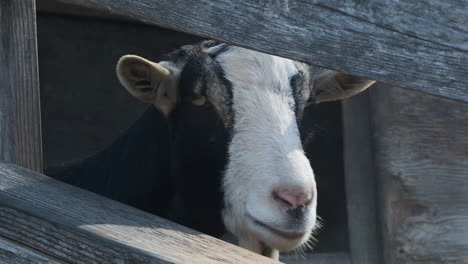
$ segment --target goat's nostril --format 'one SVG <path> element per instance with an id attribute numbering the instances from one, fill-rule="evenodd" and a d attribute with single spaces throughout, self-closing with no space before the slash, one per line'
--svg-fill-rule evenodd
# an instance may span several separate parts
<path id="1" fill-rule="evenodd" d="M 304 208 L 308 206 L 312 201 L 312 193 L 310 192 L 306 192 L 302 190 L 300 190 L 289 188 L 283 188 L 273 191 L 273 198 L 278 202 L 285 206 L 295 209 L 300 207 Z"/>

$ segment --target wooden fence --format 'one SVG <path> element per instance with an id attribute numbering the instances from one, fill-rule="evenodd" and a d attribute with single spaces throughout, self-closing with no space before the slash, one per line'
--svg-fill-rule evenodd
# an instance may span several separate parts
<path id="1" fill-rule="evenodd" d="M 260 1 L 159 0 L 57 0 L 73 7 L 186 32 L 328 68 L 374 79 L 391 85 L 379 85 L 366 94 L 344 102 L 345 153 L 351 252 L 352 263 L 464 263 L 468 261 L 468 212 L 466 208 L 468 188 L 468 35 L 466 31 L 468 23 L 468 1 L 418 1 L 406 0 L 379 2 L 314 0 L 307 1 L 277 0 Z M 102 263 L 268 263 L 273 261 L 157 217 L 56 181 L 24 168 L 42 172 L 40 104 L 34 0 L 0 0 L 0 161 L 0 208 L 0 260 L 9 263 L 25 263 L 32 260 L 38 263 Z M 452 99 L 445 99 L 422 94 L 410 90 L 414 90 Z M 336 256 L 315 263 L 331 263 Z M 346 258 L 336 263 L 347 263 Z"/>

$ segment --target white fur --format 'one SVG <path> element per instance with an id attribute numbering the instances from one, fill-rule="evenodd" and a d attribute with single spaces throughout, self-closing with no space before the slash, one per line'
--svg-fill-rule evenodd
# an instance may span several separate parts
<path id="1" fill-rule="evenodd" d="M 261 243 L 275 249 L 282 251 L 292 250 L 307 241 L 316 222 L 316 184 L 311 166 L 303 151 L 294 111 L 294 103 L 289 80 L 297 71 L 293 61 L 274 56 L 236 47 L 232 48 L 216 57 L 224 70 L 226 77 L 233 85 L 233 107 L 234 119 L 233 136 L 229 146 L 229 159 L 223 179 L 226 207 L 223 213 L 223 218 L 227 228 L 239 238 L 240 245 L 255 251 L 259 250 Z M 279 187 L 293 187 L 312 192 L 313 199 L 303 227 L 292 228 L 288 225 L 286 212 L 272 199 L 272 191 Z M 260 221 L 273 228 L 288 232 L 304 232 L 303 236 L 297 239 L 286 239 L 255 223 L 253 219 Z"/>

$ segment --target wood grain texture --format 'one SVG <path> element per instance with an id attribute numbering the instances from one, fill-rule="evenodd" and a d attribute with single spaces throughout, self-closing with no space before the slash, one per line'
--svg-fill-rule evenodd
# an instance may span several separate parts
<path id="1" fill-rule="evenodd" d="M 466 31 L 467 17 L 464 12 L 468 9 L 468 0 L 445 1 L 439 2 L 427 0 L 415 2 L 410 0 L 388 1 L 384 4 L 369 1 L 283 0 L 258 1 L 254 0 L 238 1 L 222 0 L 214 2 L 209 0 L 80 0 L 58 0 L 61 2 L 94 9 L 103 12 L 210 38 L 340 71 L 459 100 L 468 101 L 468 68 L 466 62 L 468 58 L 468 35 Z"/>
<path id="2" fill-rule="evenodd" d="M 2 0 L 0 4 L 0 160 L 7 160 L 37 171 L 42 171 L 42 155 L 40 113 L 40 98 L 37 53 L 35 8 L 35 0 L 25 0 L 21 1 L 11 0 Z"/>
<path id="3" fill-rule="evenodd" d="M 63 262 L 58 261 L 54 259 L 49 256 L 46 256 L 42 254 L 24 246 L 16 243 L 12 241 L 0 237 L 0 264 L 58 264 Z"/>
<path id="4" fill-rule="evenodd" d="M 371 90 L 370 107 L 376 173 L 381 229 L 385 263 L 402 264 L 468 263 L 468 111 L 468 105 L 416 92 L 410 92 L 398 88 L 382 85 Z"/>
<path id="5" fill-rule="evenodd" d="M 374 154 L 373 143 L 371 139 L 373 133 L 372 129 L 370 108 L 369 89 L 367 91 L 348 99 L 342 101 L 344 147 L 344 156 L 347 206 L 348 212 L 348 227 L 350 234 L 350 247 L 352 263 L 367 264 L 382 263 L 382 245 L 380 244 L 378 215 L 376 199 L 377 195 L 374 166 Z"/>
<path id="6" fill-rule="evenodd" d="M 128 22 L 135 21 L 127 17 L 110 14 L 107 12 L 81 6 L 77 5 L 72 5 L 60 2 L 56 0 L 40 0 L 36 2 L 36 8 L 38 15 L 57 15 L 69 17 L 71 16 L 75 17 L 88 18 L 96 18 L 100 20 L 122 21 Z"/>
<path id="7" fill-rule="evenodd" d="M 0 163 L 0 235 L 52 256 L 74 263 L 244 263 L 278 263 L 272 260 L 206 235 L 111 200 L 57 181 L 45 176 L 12 164 Z"/>

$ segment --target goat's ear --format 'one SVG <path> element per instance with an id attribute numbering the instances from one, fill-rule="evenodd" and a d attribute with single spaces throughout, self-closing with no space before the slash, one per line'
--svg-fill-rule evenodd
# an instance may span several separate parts
<path id="1" fill-rule="evenodd" d="M 363 78 L 340 72 L 337 72 L 329 70 L 324 70 L 317 74 L 313 80 L 313 84 L 311 97 L 311 101 L 317 103 L 339 100 L 347 98 L 355 95 L 365 90 L 372 85 L 376 81 Z"/>
<path id="2" fill-rule="evenodd" d="M 173 72 L 169 69 L 160 64 L 152 62 L 141 57 L 133 55 L 126 55 L 121 57 L 117 64 L 116 71 L 118 78 L 121 83 L 128 91 L 131 94 L 142 101 L 153 104 L 167 117 L 178 101 L 178 96 L 177 79 Z"/>

